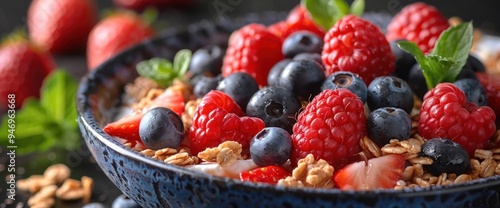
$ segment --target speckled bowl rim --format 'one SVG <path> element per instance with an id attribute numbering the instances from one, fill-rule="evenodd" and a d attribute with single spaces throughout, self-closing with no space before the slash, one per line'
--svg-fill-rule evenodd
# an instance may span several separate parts
<path id="1" fill-rule="evenodd" d="M 174 171 L 181 175 L 190 175 L 196 177 L 201 177 L 213 182 L 222 183 L 229 183 L 234 186 L 241 188 L 262 191 L 277 192 L 281 194 L 292 193 L 304 195 L 333 196 L 339 197 L 360 196 L 360 195 L 368 197 L 387 196 L 405 198 L 432 196 L 443 194 L 457 193 L 467 191 L 485 188 L 492 186 L 500 185 L 500 175 L 493 176 L 488 178 L 483 178 L 458 184 L 454 184 L 445 186 L 435 186 L 423 188 L 417 188 L 398 190 L 390 189 L 386 189 L 362 191 L 331 189 L 285 187 L 261 183 L 243 182 L 239 180 L 215 176 L 205 173 L 165 163 L 143 155 L 140 153 L 125 146 L 103 131 L 102 126 L 97 120 L 89 106 L 87 92 L 93 89 L 99 81 L 98 77 L 104 72 L 112 70 L 113 66 L 129 55 L 149 47 L 152 42 L 170 38 L 186 28 L 174 28 L 152 39 L 131 47 L 125 51 L 118 54 L 101 65 L 83 77 L 79 85 L 77 96 L 77 108 L 78 116 L 83 125 L 99 140 L 110 148 L 122 154 L 128 158 L 148 164 L 162 170 L 167 170 Z"/>

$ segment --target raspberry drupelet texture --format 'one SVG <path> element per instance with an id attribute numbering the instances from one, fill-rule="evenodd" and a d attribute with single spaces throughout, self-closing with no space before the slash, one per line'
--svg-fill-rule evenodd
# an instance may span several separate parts
<path id="1" fill-rule="evenodd" d="M 378 27 L 368 21 L 353 15 L 347 15 L 335 24 L 327 33 L 324 39 L 324 47 L 322 53 L 322 59 L 325 66 L 325 75 L 328 76 L 333 73 L 339 71 L 349 71 L 358 74 L 367 85 L 376 77 L 384 75 L 388 75 L 394 71 L 395 67 L 395 59 L 391 51 L 390 46 L 385 37 Z"/>
<path id="2" fill-rule="evenodd" d="M 245 72 L 249 74 L 256 79 L 257 83 L 261 86 L 267 86 L 267 75 L 273 66 L 284 58 L 284 57 L 281 51 L 283 40 L 269 31 L 267 29 L 264 25 L 254 23 L 245 26 L 233 33 L 230 38 L 226 55 L 223 60 L 222 75 L 226 77 L 233 73 L 240 71 Z"/>
<path id="3" fill-rule="evenodd" d="M 358 96 L 347 89 L 340 88 L 335 90 L 327 89 L 318 94 L 307 106 L 304 111 L 299 114 L 297 122 L 294 126 L 292 136 L 293 148 L 291 156 L 292 164 L 296 164 L 297 161 L 305 157 L 309 154 L 313 154 L 316 159 L 323 159 L 336 168 L 347 158 L 361 151 L 359 144 L 360 139 L 364 137 L 366 133 L 366 117 L 364 111 L 363 103 Z"/>
<path id="4" fill-rule="evenodd" d="M 433 6 L 420 2 L 416 2 L 405 7 L 396 15 L 388 26 L 388 30 L 386 36 L 389 41 L 392 41 L 400 39 L 404 39 L 415 42 L 424 53 L 430 52 L 434 47 L 434 45 L 441 33 L 449 27 L 448 20 L 442 15 L 438 9 Z"/>
<path id="5" fill-rule="evenodd" d="M 468 152 L 471 157 L 474 153 L 475 149 L 481 148 L 485 141 L 491 137 L 496 132 L 495 118 L 495 114 L 490 107 L 478 107 L 474 104 L 466 101 L 465 94 L 459 89 L 451 83 L 441 83 L 431 90 L 424 96 L 424 100 L 421 107 L 418 128 L 419 133 L 426 139 L 439 138 L 444 138 L 452 140 L 462 145 Z"/>
<path id="6" fill-rule="evenodd" d="M 243 149 L 242 155 L 248 155 L 250 142 L 253 136 L 263 129 L 265 126 L 264 122 L 259 118 L 244 116 L 243 112 L 237 104 L 226 93 L 214 90 L 204 96 L 198 106 L 193 118 L 193 124 L 189 131 L 190 149 L 192 154 L 196 155 L 207 148 L 215 147 L 225 141 L 235 141 L 241 144 Z"/>

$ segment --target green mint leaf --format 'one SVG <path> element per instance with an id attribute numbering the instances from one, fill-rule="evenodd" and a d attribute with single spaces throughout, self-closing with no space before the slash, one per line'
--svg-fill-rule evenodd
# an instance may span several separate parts
<path id="1" fill-rule="evenodd" d="M 364 0 L 356 0 L 350 5 L 344 0 L 302 0 L 302 4 L 307 10 L 311 16 L 314 22 L 323 28 L 323 29 L 328 30 L 338 21 L 345 16 L 349 14 L 354 14 L 358 16 L 361 16 L 364 10 L 365 4 Z"/>
<path id="2" fill-rule="evenodd" d="M 163 58 L 154 58 L 147 60 L 142 61 L 137 64 L 136 69 L 140 76 L 146 77 L 154 80 L 160 85 L 164 87 L 170 86 L 175 79 L 181 79 L 184 75 L 188 69 L 191 60 L 192 52 L 189 50 L 185 49 L 181 50 L 175 55 L 173 63 L 170 61 Z"/>
<path id="3" fill-rule="evenodd" d="M 78 87 L 78 83 L 69 73 L 64 70 L 56 70 L 47 77 L 44 81 L 43 87 L 41 89 L 41 96 L 40 101 L 42 106 L 47 112 L 48 116 L 58 123 L 70 124 L 76 128 L 77 126 L 77 115 L 75 105 L 76 105 L 75 101 L 76 93 Z"/>
<path id="4" fill-rule="evenodd" d="M 402 49 L 408 52 L 414 56 L 423 72 L 427 85 L 428 89 L 432 89 L 438 84 L 442 82 L 454 82 L 457 76 L 465 64 L 472 46 L 473 32 L 473 28 L 471 23 L 467 22 L 454 27 L 450 27 L 442 33 L 436 42 L 435 46 L 431 54 L 425 55 L 422 52 L 415 43 L 404 41 L 397 44 Z"/>
<path id="5" fill-rule="evenodd" d="M 166 87 L 170 85 L 174 79 L 176 75 L 173 69 L 173 64 L 169 61 L 165 59 L 161 58 L 154 58 L 142 61 L 138 63 L 136 67 L 139 75 L 155 80 L 160 86 Z"/>
<path id="6" fill-rule="evenodd" d="M 357 16 L 362 16 L 363 13 L 365 8 L 365 1 L 363 0 L 354 0 L 352 4 L 351 5 L 350 13 L 351 13 Z"/>
<path id="7" fill-rule="evenodd" d="M 313 20 L 315 22 L 324 29 L 327 30 L 331 28 L 335 23 L 334 15 L 336 11 L 335 11 L 333 3 L 335 3 L 331 0 L 303 0 L 302 5 L 307 9 Z"/>
<path id="8" fill-rule="evenodd" d="M 20 154 L 25 154 L 33 152 L 49 150 L 57 141 L 57 139 L 47 138 L 46 136 L 50 130 L 54 128 L 50 121 L 48 114 L 40 103 L 40 102 L 32 98 L 30 98 L 24 102 L 22 109 L 15 112 L 15 118 L 13 118 L 15 126 L 9 127 L 9 119 L 8 115 L 4 116 L 2 120 L 2 124 L 0 126 L 0 140 L 2 145 L 13 145 L 17 146 L 16 151 Z M 14 137 L 13 139 L 14 143 L 10 143 L 8 138 L 10 133 L 13 133 Z M 13 132 L 8 130 L 14 130 Z"/>
<path id="9" fill-rule="evenodd" d="M 40 100 L 30 99 L 26 100 L 21 109 L 15 112 L 15 118 L 10 118 L 9 115 L 4 116 L 0 125 L 0 143 L 7 144 L 18 146 L 16 150 L 20 154 L 45 151 L 51 149 L 58 149 L 73 150 L 80 145 L 80 136 L 77 124 L 77 120 L 75 100 L 77 88 L 77 81 L 65 71 L 60 69 L 53 72 L 44 80 Z M 10 143 L 9 138 L 9 133 L 14 135 L 13 142 L 15 143 Z M 13 122 L 16 126 L 11 126 Z"/>
<path id="10" fill-rule="evenodd" d="M 175 56 L 173 66 L 175 72 L 177 73 L 177 77 L 182 77 L 186 72 L 189 68 L 190 63 L 192 55 L 192 53 L 191 51 L 187 49 L 185 49 L 178 51 Z"/>

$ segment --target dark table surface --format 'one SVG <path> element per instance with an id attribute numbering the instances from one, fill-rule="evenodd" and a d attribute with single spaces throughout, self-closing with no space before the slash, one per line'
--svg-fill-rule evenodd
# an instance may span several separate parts
<path id="1" fill-rule="evenodd" d="M 18 179 L 27 177 L 33 174 L 41 174 L 50 165 L 56 163 L 63 163 L 69 166 L 72 171 L 71 177 L 77 179 L 84 175 L 92 177 L 96 181 L 92 198 L 93 202 L 102 202 L 110 206 L 112 201 L 121 193 L 109 180 L 103 173 L 93 159 L 83 143 L 81 148 L 77 151 L 71 152 L 46 152 L 16 157 Z M 251 0 L 198 0 L 198 5 L 194 8 L 183 10 L 168 9 L 161 13 L 160 20 L 170 27 L 180 26 L 201 21 L 205 19 L 211 21 L 223 16 L 237 16 L 251 12 L 258 12 L 264 10 L 287 11 L 299 3 L 299 0 L 275 0 L 271 1 Z M 474 24 L 484 30 L 493 32 L 500 28 L 500 20 L 499 16 L 500 6 L 495 0 L 479 1 L 454 1 L 450 0 L 434 1 L 427 0 L 441 10 L 446 17 L 459 16 L 466 20 L 474 20 Z M 4 36 L 16 28 L 24 26 L 26 22 L 26 13 L 30 0 L 1 0 L 0 5 L 0 36 Z M 85 54 L 60 55 L 55 56 L 57 65 L 67 70 L 78 79 L 85 75 L 87 71 Z M 367 0 L 366 10 L 387 12 L 394 15 L 401 7 L 415 1 L 405 0 Z M 5 178 L 7 160 L 5 148 L 0 146 L 0 176 Z M 16 207 L 12 204 L 8 205 L 5 202 L 7 184 L 2 182 L 0 187 L 0 208 L 7 207 Z M 15 203 L 20 207 L 26 207 L 25 202 L 30 195 L 19 191 Z M 96 0 L 100 11 L 110 9 L 113 5 L 111 0 Z M 81 207 L 81 203 L 77 202 L 67 203 L 57 202 L 56 207 L 64 208 Z M 225 10 L 216 10 L 219 5 L 226 5 Z"/>

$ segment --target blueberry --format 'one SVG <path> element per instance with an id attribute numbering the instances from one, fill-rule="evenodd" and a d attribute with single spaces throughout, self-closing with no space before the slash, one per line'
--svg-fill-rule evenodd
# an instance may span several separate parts
<path id="1" fill-rule="evenodd" d="M 284 59 L 277 63 L 273 66 L 268 74 L 267 80 L 268 84 L 268 86 L 277 85 L 278 83 L 279 77 L 283 70 L 292 60 L 293 59 Z"/>
<path id="2" fill-rule="evenodd" d="M 196 98 L 201 98 L 209 92 L 209 91 L 214 90 L 216 89 L 219 83 L 222 79 L 222 76 L 218 75 L 220 76 L 214 77 L 202 76 L 197 82 L 194 86 L 193 90 L 193 94 L 194 94 Z"/>
<path id="3" fill-rule="evenodd" d="M 323 66 L 312 60 L 297 60 L 289 63 L 281 73 L 278 81 L 278 85 L 291 90 L 298 96 L 302 98 L 307 99 L 311 98 L 318 94 L 321 90 L 321 86 L 325 78 Z"/>
<path id="4" fill-rule="evenodd" d="M 383 76 L 375 78 L 369 85 L 368 90 L 367 103 L 370 110 L 373 111 L 376 109 L 383 107 L 392 107 L 401 108 L 409 114 L 413 108 L 414 100 L 413 93 L 409 85 L 403 80 L 397 77 L 393 76 Z"/>
<path id="5" fill-rule="evenodd" d="M 212 76 L 216 76 L 221 73 L 221 70 L 223 62 L 223 58 L 225 54 L 225 50 L 219 46 L 215 45 L 210 45 L 199 49 L 194 52 L 190 63 L 189 72 L 194 75 L 195 74 L 208 74 Z"/>
<path id="6" fill-rule="evenodd" d="M 340 71 L 334 73 L 327 77 L 322 86 L 322 90 L 329 89 L 345 88 L 350 90 L 350 91 L 354 93 L 365 103 L 367 98 L 367 87 L 365 83 L 361 78 L 360 76 L 351 72 L 344 71 Z"/>
<path id="7" fill-rule="evenodd" d="M 454 84 L 456 86 L 465 93 L 465 94 L 467 101 L 472 102 L 479 106 L 488 106 L 486 91 L 479 81 L 477 79 L 467 78 L 468 79 L 463 79 L 455 81 Z"/>
<path id="8" fill-rule="evenodd" d="M 96 202 L 92 202 L 94 203 L 85 204 L 87 205 L 82 206 L 82 208 L 107 208 L 109 207 L 104 204 Z"/>
<path id="9" fill-rule="evenodd" d="M 453 141 L 448 139 L 439 138 L 435 138 L 426 141 L 421 147 L 421 152 L 418 154 L 422 157 L 430 157 L 434 162 L 430 165 L 423 165 L 424 170 L 425 170 L 433 175 L 437 176 L 443 173 L 453 173 L 459 175 L 465 173 L 470 163 L 469 156 L 467 152 L 464 147 L 457 143 Z"/>
<path id="10" fill-rule="evenodd" d="M 414 57 L 409 53 L 399 48 L 397 44 L 398 43 L 404 40 L 396 40 L 390 42 L 390 46 L 393 54 L 396 59 L 395 66 L 395 70 L 393 73 L 393 75 L 402 79 L 406 81 L 408 79 L 410 71 L 412 68 L 416 63 L 416 61 Z"/>
<path id="11" fill-rule="evenodd" d="M 254 163 L 262 167 L 272 165 L 282 165 L 288 160 L 292 150 L 292 142 L 290 134 L 285 130 L 281 128 L 275 127 L 266 127 L 254 136 L 251 141 L 250 146 L 250 154 L 252 159 Z"/>
<path id="12" fill-rule="evenodd" d="M 111 208 L 141 208 L 141 206 L 127 196 L 123 194 L 119 196 L 113 201 Z"/>
<path id="13" fill-rule="evenodd" d="M 323 43 L 323 39 L 315 34 L 311 32 L 307 31 L 297 31 L 288 36 L 283 42 L 282 51 L 285 57 L 291 58 L 300 53 L 318 53 L 318 54 L 322 52 Z"/>
<path id="14" fill-rule="evenodd" d="M 375 143 L 381 147 L 389 143 L 390 139 L 404 140 L 409 139 L 412 127 L 412 123 L 410 115 L 405 111 L 401 109 L 392 107 L 384 107 L 375 110 L 371 112 L 367 119 L 367 131 L 368 135 Z"/>
<path id="15" fill-rule="evenodd" d="M 261 118 L 268 127 L 279 127 L 284 129 L 291 133 L 293 125 L 296 121 L 296 116 L 301 107 L 301 104 L 298 98 L 290 90 L 277 86 L 270 86 L 263 88 L 254 94 L 248 103 L 246 110 L 247 115 L 250 116 Z"/>
<path id="16" fill-rule="evenodd" d="M 318 53 L 300 53 L 293 57 L 293 60 L 302 60 L 304 59 L 313 60 L 320 64 L 321 65 L 323 65 L 321 55 Z"/>
<path id="17" fill-rule="evenodd" d="M 479 59 L 472 55 L 469 55 L 465 65 L 464 68 L 470 68 L 472 71 L 477 72 L 485 72 L 486 70 L 484 65 Z"/>
<path id="18" fill-rule="evenodd" d="M 179 116 L 174 112 L 168 108 L 160 107 L 156 107 L 146 112 L 140 122 L 139 127 L 139 135 L 142 141 L 146 147 L 153 149 L 172 148 L 176 148 L 180 145 L 184 138 L 184 128 L 183 123 Z"/>
<path id="19" fill-rule="evenodd" d="M 237 72 L 228 76 L 222 80 L 219 84 L 216 89 L 225 93 L 231 97 L 240 107 L 242 109 L 246 109 L 247 104 L 250 99 L 253 95 L 253 94 L 259 90 L 259 87 L 257 82 L 253 77 L 248 74 L 244 72 Z"/>
<path id="20" fill-rule="evenodd" d="M 385 34 L 388 26 L 392 19 L 393 15 L 392 15 L 388 12 L 382 12 L 376 11 L 378 12 L 372 11 L 367 11 L 362 14 L 362 18 L 367 20 L 379 27 L 380 30 Z"/>

